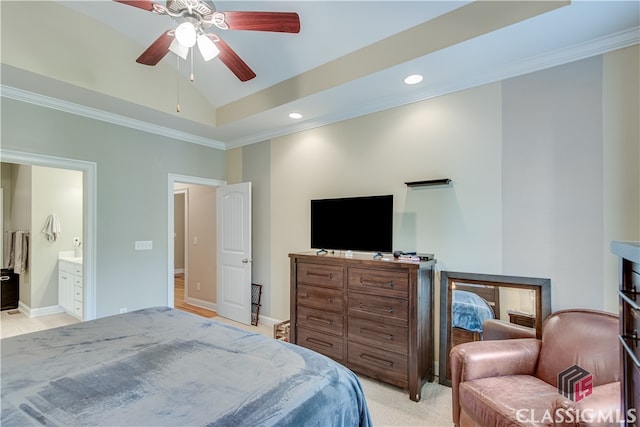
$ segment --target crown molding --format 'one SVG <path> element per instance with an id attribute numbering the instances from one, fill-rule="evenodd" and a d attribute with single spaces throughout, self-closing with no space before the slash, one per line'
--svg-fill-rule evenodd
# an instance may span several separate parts
<path id="1" fill-rule="evenodd" d="M 219 141 L 199 136 L 120 115 L 89 107 L 52 97 L 47 96 L 5 85 L 0 85 L 0 96 L 3 97 L 44 107 L 101 121 L 146 132 L 178 140 L 224 150 L 226 145 Z"/>
<path id="2" fill-rule="evenodd" d="M 477 74 L 468 79 L 460 80 L 436 87 L 430 86 L 409 96 L 380 98 L 371 102 L 363 103 L 362 107 L 354 108 L 334 114 L 328 114 L 303 122 L 273 130 L 255 133 L 225 143 L 184 132 L 69 102 L 0 84 L 1 96 L 99 120 L 179 140 L 224 150 L 235 148 L 319 127 L 400 106 L 425 100 L 474 87 L 507 79 L 576 61 L 634 45 L 640 44 L 640 27 L 635 27 L 630 29 L 578 44 L 514 62 L 482 74 Z"/>
<path id="3" fill-rule="evenodd" d="M 227 148 L 234 148 L 315 128 L 385 110 L 421 101 L 491 83 L 554 67 L 638 44 L 640 43 L 640 27 L 635 27 L 630 29 L 586 42 L 574 45 L 511 63 L 504 67 L 499 67 L 483 74 L 477 74 L 468 79 L 455 81 L 445 85 L 427 87 L 423 90 L 404 97 L 388 97 L 368 102 L 360 108 L 355 108 L 336 114 L 328 114 L 309 121 L 272 131 L 263 132 L 250 135 L 245 138 L 237 139 L 226 144 Z"/>

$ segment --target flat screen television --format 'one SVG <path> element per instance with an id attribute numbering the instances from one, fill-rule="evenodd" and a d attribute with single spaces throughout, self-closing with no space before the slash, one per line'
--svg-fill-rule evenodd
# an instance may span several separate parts
<path id="1" fill-rule="evenodd" d="M 315 249 L 334 250 L 343 250 L 381 252 L 392 253 L 393 195 L 354 197 L 311 200 L 311 247 Z"/>

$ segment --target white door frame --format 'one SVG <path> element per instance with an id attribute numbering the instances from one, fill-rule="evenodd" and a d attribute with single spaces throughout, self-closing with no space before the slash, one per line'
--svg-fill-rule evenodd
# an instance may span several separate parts
<path id="1" fill-rule="evenodd" d="M 174 188 L 176 183 L 193 184 L 214 187 L 218 187 L 222 185 L 226 185 L 226 181 L 199 177 L 175 174 L 170 173 L 168 176 L 167 199 L 168 211 L 168 223 L 167 227 L 168 233 L 168 264 L 167 285 L 167 307 L 175 307 L 174 294 L 174 246 L 172 243 L 174 239 Z"/>
<path id="2" fill-rule="evenodd" d="M 83 172 L 83 255 L 84 305 L 83 320 L 92 320 L 96 318 L 96 260 L 97 187 L 97 164 L 92 162 L 10 150 L 0 149 L 0 157 L 3 162 L 35 166 L 75 170 Z"/>

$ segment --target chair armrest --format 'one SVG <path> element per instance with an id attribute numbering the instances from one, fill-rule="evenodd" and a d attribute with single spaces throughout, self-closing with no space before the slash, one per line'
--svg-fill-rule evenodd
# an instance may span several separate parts
<path id="1" fill-rule="evenodd" d="M 589 426 L 618 425 L 627 417 L 621 413 L 621 405 L 620 382 L 615 382 L 594 387 L 590 396 L 576 402 L 560 396 L 553 402 L 552 409 L 553 418 L 555 426 Z M 633 414 L 628 415 L 634 419 L 627 420 L 633 423 L 637 415 L 634 410 Z"/>
<path id="2" fill-rule="evenodd" d="M 461 382 L 480 378 L 510 375 L 533 375 L 535 370 L 541 345 L 541 341 L 534 338 L 524 338 L 518 339 L 470 342 L 458 345 L 451 350 L 450 355 L 452 382 Z"/>
<path id="3" fill-rule="evenodd" d="M 509 375 L 533 375 L 541 346 L 541 341 L 534 338 L 468 342 L 454 347 L 450 352 L 450 363 L 452 387 L 452 413 L 454 425 L 458 427 L 460 419 L 459 392 L 459 384 L 464 381 L 482 378 Z"/>
<path id="4" fill-rule="evenodd" d="M 488 319 L 483 322 L 482 328 L 483 340 L 496 340 L 522 338 L 536 338 L 536 329 L 511 323 L 497 319 Z"/>

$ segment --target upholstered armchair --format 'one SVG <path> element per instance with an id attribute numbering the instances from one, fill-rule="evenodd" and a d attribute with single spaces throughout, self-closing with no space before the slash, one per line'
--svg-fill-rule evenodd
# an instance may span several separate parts
<path id="1" fill-rule="evenodd" d="M 542 339 L 529 338 L 468 342 L 455 347 L 450 351 L 453 421 L 455 426 L 571 425 L 605 425 L 610 420 L 613 424 L 620 418 L 620 353 L 618 339 L 618 317 L 613 314 L 591 310 L 565 310 L 551 314 L 543 324 Z"/>

